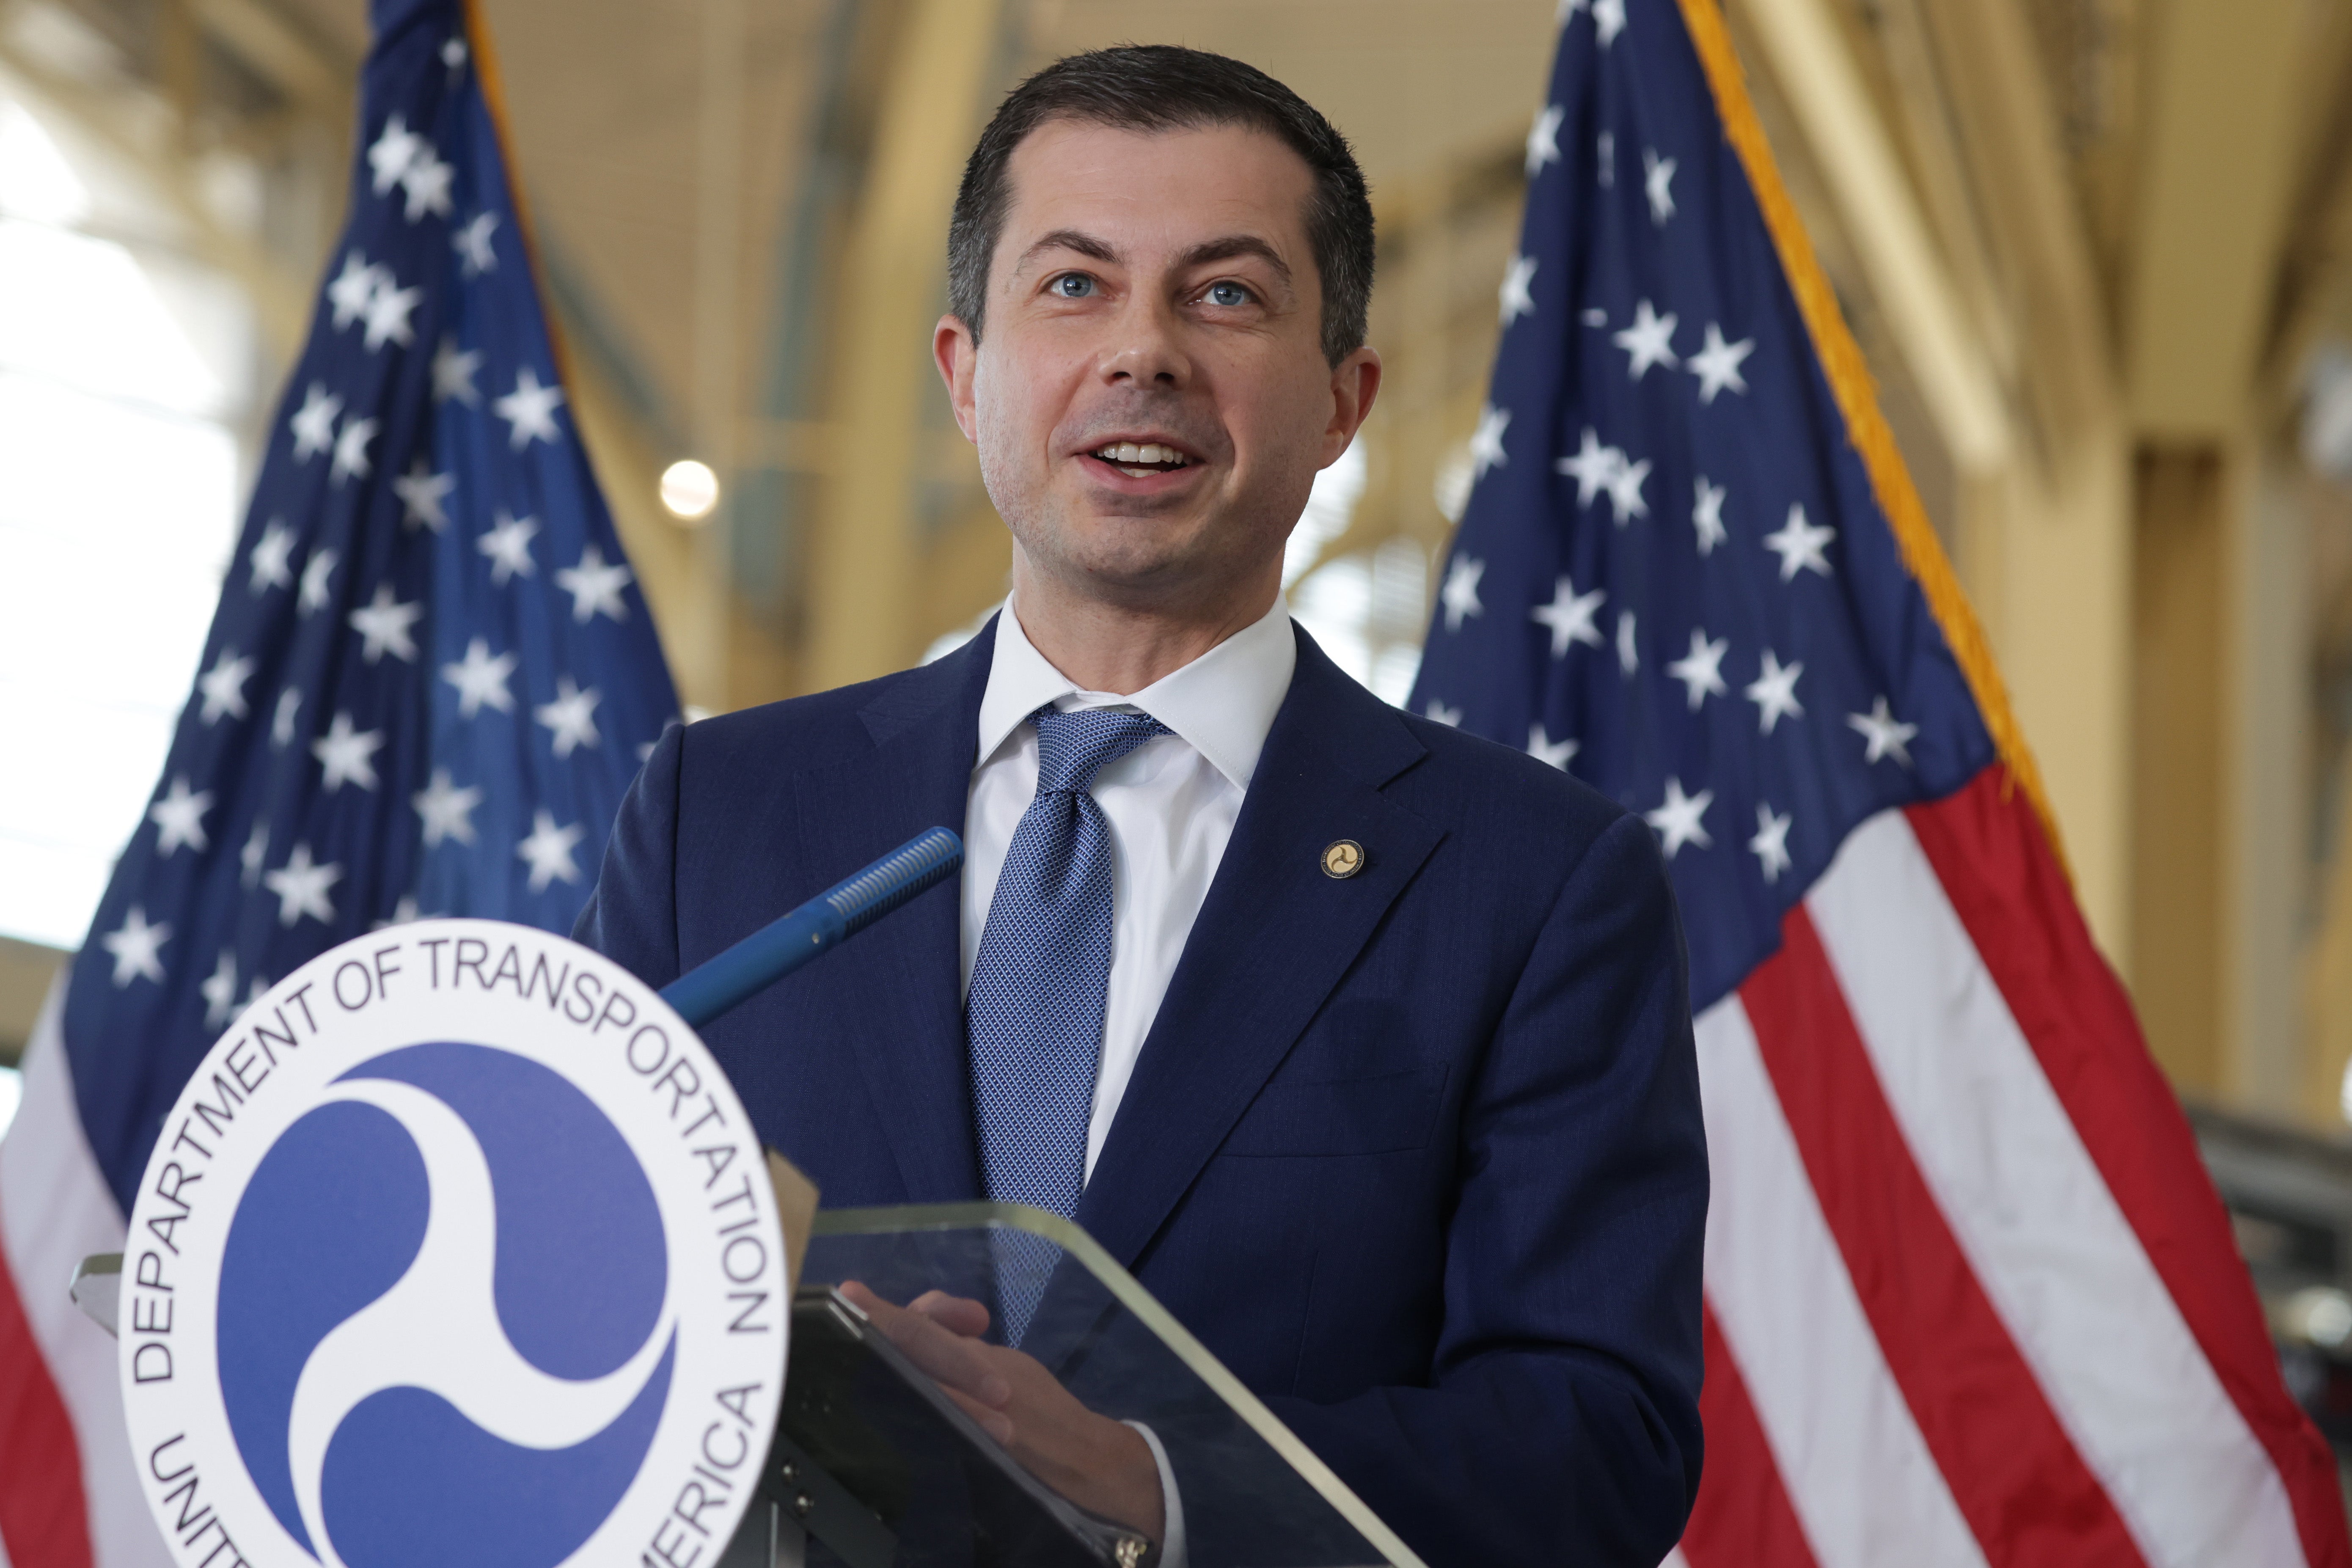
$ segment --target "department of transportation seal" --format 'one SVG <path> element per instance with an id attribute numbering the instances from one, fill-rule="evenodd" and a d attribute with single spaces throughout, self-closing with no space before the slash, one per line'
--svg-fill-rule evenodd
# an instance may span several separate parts
<path id="1" fill-rule="evenodd" d="M 206 1056 L 161 1128 L 131 1216 L 122 1275 L 120 1372 L 133 1454 L 156 1519 L 183 1565 L 366 1568 L 709 1563 L 724 1549 L 755 1490 L 781 1394 L 787 1335 L 783 1241 L 758 1138 L 725 1076 L 700 1040 L 651 989 L 591 950 L 531 928 L 485 921 L 429 921 L 356 938 L 310 963 L 253 1004 Z"/>

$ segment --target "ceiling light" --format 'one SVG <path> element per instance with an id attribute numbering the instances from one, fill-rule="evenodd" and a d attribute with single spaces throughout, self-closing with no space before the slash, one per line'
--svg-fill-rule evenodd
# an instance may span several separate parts
<path id="1" fill-rule="evenodd" d="M 661 475 L 659 491 L 663 505 L 676 518 L 684 522 L 697 522 L 709 516 L 719 499 L 719 487 L 717 474 L 707 465 L 698 460 L 683 459 L 671 464 Z"/>

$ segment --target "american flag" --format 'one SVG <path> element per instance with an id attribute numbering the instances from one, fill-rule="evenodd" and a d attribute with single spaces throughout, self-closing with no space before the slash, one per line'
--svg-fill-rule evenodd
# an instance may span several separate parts
<path id="1" fill-rule="evenodd" d="M 1528 140 L 1524 235 L 1501 287 L 1502 344 L 1472 449 L 1477 479 L 1444 570 L 1413 705 L 1572 772 L 1656 829 L 1685 920 L 1713 1184 L 1706 1253 L 1706 1471 L 1680 1556 L 1691 1566 L 2352 1563 L 2334 1463 L 2284 1390 L 2249 1281 L 2184 1122 L 2078 912 L 1996 674 L 1880 417 L 1860 358 L 1774 172 L 1713 0 L 1566 0 L 1550 89 Z"/>
<path id="2" fill-rule="evenodd" d="M 116 1568 L 169 1561 L 138 1490 L 123 1432 L 111 1342 L 72 1310 L 64 1285 L 82 1255 L 121 1248 L 124 1215 L 163 1119 L 196 1061 L 248 998 L 334 942 L 418 915 L 486 915 L 565 931 L 590 888 L 619 798 L 677 706 L 653 628 L 571 420 L 487 86 L 481 45 L 457 0 L 376 0 L 349 217 L 267 449 L 192 692 L 147 814 L 119 862 L 82 949 L 42 1016 L 26 1054 L 24 1100 L 0 1163 L 0 1565 Z"/>

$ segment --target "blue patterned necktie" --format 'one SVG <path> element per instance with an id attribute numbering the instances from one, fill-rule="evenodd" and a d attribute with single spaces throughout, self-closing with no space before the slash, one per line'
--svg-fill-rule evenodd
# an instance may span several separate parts
<path id="1" fill-rule="evenodd" d="M 978 1142 L 988 1196 L 993 1201 L 1026 1203 L 1067 1217 L 1074 1214 L 1080 1195 L 1113 952 L 1113 845 L 1109 826 L 1089 790 L 1097 771 L 1168 730 L 1150 716 L 1108 710 L 1059 711 L 1048 704 L 1029 716 L 1039 740 L 1036 796 L 1017 825 L 992 898 L 971 981 L 966 1017 Z M 1017 1344 L 1035 1307 L 1051 1259 L 1025 1256 L 1034 1248 L 999 1249 L 1008 1274 L 1000 1289 L 1008 1342 Z"/>

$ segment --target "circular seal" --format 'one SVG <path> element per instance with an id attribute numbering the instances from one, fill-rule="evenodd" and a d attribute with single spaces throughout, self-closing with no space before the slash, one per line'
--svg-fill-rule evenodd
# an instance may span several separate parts
<path id="1" fill-rule="evenodd" d="M 1352 877 L 1364 866 L 1365 855 L 1360 844 L 1349 839 L 1335 840 L 1325 848 L 1320 857 L 1321 868 L 1327 876 L 1335 879 L 1345 879 Z"/>
<path id="2" fill-rule="evenodd" d="M 716 1559 L 752 1499 L 780 1402 L 789 1319 L 782 1234 L 759 1140 L 725 1076 L 701 1041 L 654 992 L 595 952 L 535 929 L 488 921 L 428 921 L 356 938 L 308 963 L 252 1005 L 205 1058 L 162 1125 L 129 1221 L 121 1304 L 120 1376 L 134 1456 L 150 1506 L 181 1564 L 496 1565 L 500 1568 Z"/>

